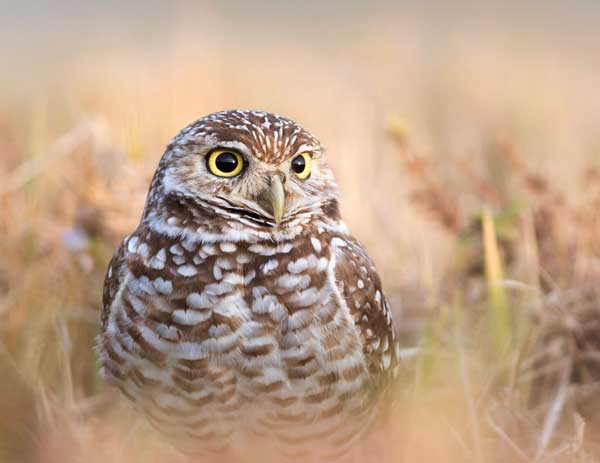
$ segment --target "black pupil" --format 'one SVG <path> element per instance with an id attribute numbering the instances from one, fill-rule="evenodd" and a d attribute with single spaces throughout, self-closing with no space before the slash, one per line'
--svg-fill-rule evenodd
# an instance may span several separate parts
<path id="1" fill-rule="evenodd" d="M 295 173 L 299 174 L 303 172 L 306 166 L 306 162 L 303 156 L 298 156 L 292 160 L 292 169 L 293 169 Z"/>
<path id="2" fill-rule="evenodd" d="M 227 173 L 233 172 L 238 166 L 239 160 L 234 154 L 229 152 L 225 152 L 217 156 L 215 163 L 216 167 L 222 172 Z"/>

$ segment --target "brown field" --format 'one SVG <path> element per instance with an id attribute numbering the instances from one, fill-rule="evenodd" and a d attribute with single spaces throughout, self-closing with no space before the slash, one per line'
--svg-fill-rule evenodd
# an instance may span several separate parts
<path id="1" fill-rule="evenodd" d="M 169 9 L 169 21 L 135 16 L 137 11 L 99 17 L 93 30 L 39 11 L 24 26 L 8 13 L 2 36 L 3 70 L 0 81 L 0 462 L 165 462 L 175 458 L 152 432 L 99 377 L 93 348 L 105 269 L 115 247 L 137 224 L 151 175 L 169 139 L 182 127 L 205 113 L 232 108 L 257 108 L 283 114 L 303 124 L 325 143 L 343 193 L 342 211 L 349 226 L 378 264 L 407 354 L 390 419 L 364 451 L 364 461 L 417 462 L 600 462 L 600 41 L 594 25 L 600 24 L 600 8 L 581 0 L 568 9 L 514 4 L 472 12 L 466 3 L 426 9 L 393 7 L 382 1 L 375 12 L 355 5 L 343 14 L 330 6 L 322 13 L 311 1 L 305 16 L 259 1 L 261 7 L 275 9 L 272 21 L 244 6 L 237 15 L 209 2 Z"/>

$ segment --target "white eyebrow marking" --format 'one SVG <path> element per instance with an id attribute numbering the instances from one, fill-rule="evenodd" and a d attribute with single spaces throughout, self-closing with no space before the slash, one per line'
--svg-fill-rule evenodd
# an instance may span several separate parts
<path id="1" fill-rule="evenodd" d="M 306 152 L 310 152 L 311 154 L 319 148 L 315 146 L 307 144 L 303 144 L 295 151 L 294 155 L 301 154 L 299 153 Z"/>
<path id="2" fill-rule="evenodd" d="M 218 146 L 227 148 L 231 148 L 235 149 L 239 151 L 243 154 L 249 157 L 250 157 L 252 152 L 249 147 L 245 144 L 241 142 L 237 141 L 223 141 L 218 143 Z"/>

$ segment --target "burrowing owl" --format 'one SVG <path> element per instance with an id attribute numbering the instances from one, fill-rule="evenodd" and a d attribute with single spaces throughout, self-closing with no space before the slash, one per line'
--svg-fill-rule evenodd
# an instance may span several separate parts
<path id="1" fill-rule="evenodd" d="M 319 140 L 291 120 L 265 112 L 236 110 L 215 113 L 202 118 L 182 130 L 168 146 L 153 179 L 138 229 L 124 240 L 111 261 L 105 283 L 99 351 L 103 372 L 158 428 L 188 450 L 193 447 L 209 455 L 235 451 L 237 447 L 252 441 L 267 452 L 282 452 L 288 460 L 323 461 L 342 459 L 371 422 L 378 402 L 394 375 L 398 362 L 392 318 L 374 264 L 343 223 L 338 208 L 338 190 Z"/>

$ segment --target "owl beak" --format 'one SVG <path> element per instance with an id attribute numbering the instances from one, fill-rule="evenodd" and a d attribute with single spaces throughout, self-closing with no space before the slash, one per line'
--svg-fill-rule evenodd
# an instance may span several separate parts
<path id="1" fill-rule="evenodd" d="M 260 195 L 258 202 L 263 208 L 272 214 L 277 227 L 280 223 L 283 215 L 284 209 L 285 196 L 282 182 L 279 175 L 275 175 L 270 178 L 270 186 Z"/>

